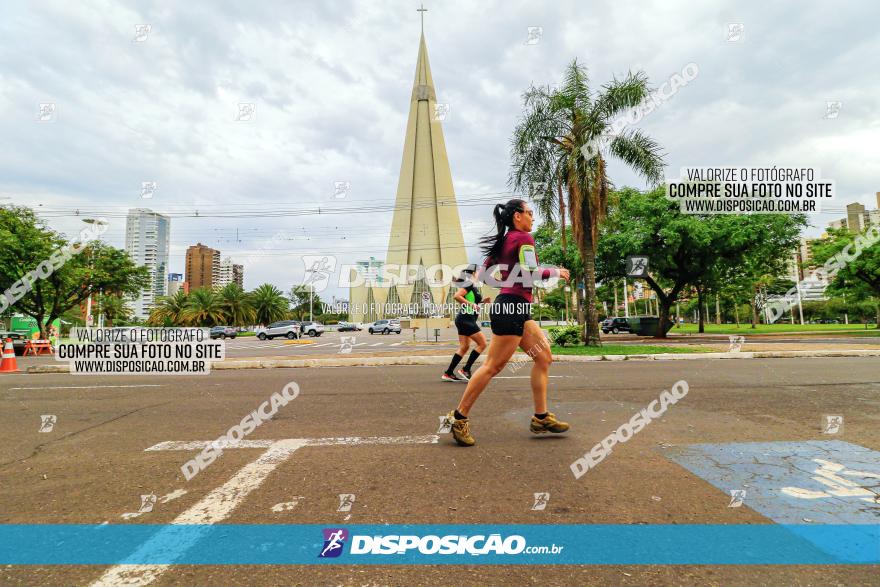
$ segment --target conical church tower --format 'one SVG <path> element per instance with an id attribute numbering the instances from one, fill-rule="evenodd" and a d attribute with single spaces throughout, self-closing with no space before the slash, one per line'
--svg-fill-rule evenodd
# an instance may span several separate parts
<path id="1" fill-rule="evenodd" d="M 442 277 L 436 266 L 448 266 L 447 272 L 468 262 L 441 123 L 448 111 L 445 104 L 438 104 L 429 62 L 425 38 L 422 32 L 409 110 L 395 208 L 391 229 L 386 264 L 398 266 L 416 266 L 409 279 L 404 278 L 394 283 L 369 284 L 351 289 L 352 320 L 361 321 L 372 318 L 362 308 L 368 297 L 364 288 L 373 288 L 373 300 L 384 302 L 390 300 L 422 306 L 428 291 L 432 303 L 438 305 L 448 302 L 450 285 L 437 283 Z"/>

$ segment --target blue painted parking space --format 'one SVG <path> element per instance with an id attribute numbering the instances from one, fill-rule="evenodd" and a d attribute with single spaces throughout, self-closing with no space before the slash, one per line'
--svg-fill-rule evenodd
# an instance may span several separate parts
<path id="1" fill-rule="evenodd" d="M 733 504 L 738 500 L 778 524 L 794 525 L 835 524 L 874 526 L 880 524 L 880 452 L 839 440 L 825 441 L 769 442 L 693 445 L 667 448 L 663 451 L 667 457 L 724 492 Z M 832 541 L 818 546 L 837 556 L 846 557 L 847 553 L 861 551 L 865 546 L 846 542 Z M 876 537 L 865 533 L 865 540 L 876 541 Z M 880 553 L 880 543 L 875 546 Z"/>

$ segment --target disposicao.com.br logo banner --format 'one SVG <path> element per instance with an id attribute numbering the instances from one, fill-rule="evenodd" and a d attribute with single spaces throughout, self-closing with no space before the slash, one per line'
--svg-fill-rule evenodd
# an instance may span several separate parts
<path id="1" fill-rule="evenodd" d="M 880 525 L 783 524 L 491 525 L 355 525 L 330 527 L 319 525 L 282 525 L 112 524 L 98 525 L 48 524 L 0 525 L 0 565 L 148 565 L 339 564 L 350 565 L 375 564 L 517 564 L 751 564 L 880 564 Z"/>

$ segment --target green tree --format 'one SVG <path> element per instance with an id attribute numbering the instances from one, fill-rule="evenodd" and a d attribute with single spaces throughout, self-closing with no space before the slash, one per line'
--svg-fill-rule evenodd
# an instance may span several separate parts
<path id="1" fill-rule="evenodd" d="M 184 320 L 193 325 L 200 326 L 211 326 L 222 324 L 226 318 L 226 314 L 223 305 L 223 301 L 219 294 L 210 288 L 206 287 L 202 287 L 190 292 L 183 314 Z"/>
<path id="2" fill-rule="evenodd" d="M 542 224 L 534 234 L 537 252 L 541 262 L 562 267 L 570 268 L 570 283 L 576 287 L 583 282 L 583 264 L 579 253 L 576 248 L 567 247 L 566 240 L 571 240 L 573 231 L 569 228 L 559 229 L 551 219 Z M 564 290 L 565 284 L 554 290 L 554 300 L 557 296 L 563 304 L 559 310 L 569 310 L 570 297 Z M 582 301 L 578 296 L 578 307 L 574 309 L 580 317 Z M 562 311 L 558 313 L 562 316 Z"/>
<path id="3" fill-rule="evenodd" d="M 574 239 L 581 256 L 586 293 L 585 342 L 589 345 L 600 345 L 598 318 L 596 307 L 596 277 L 595 262 L 601 224 L 606 214 L 611 183 L 606 170 L 607 157 L 617 158 L 654 185 L 662 181 L 664 164 L 659 144 L 638 129 L 627 129 L 612 136 L 614 123 L 622 114 L 643 104 L 649 95 L 647 78 L 643 72 L 630 73 L 622 80 L 614 79 L 599 91 L 591 91 L 586 69 L 573 60 L 567 68 L 559 89 L 532 87 L 524 94 L 524 114 L 515 128 L 512 140 L 510 185 L 516 190 L 529 194 L 543 213 L 550 214 L 565 207 L 559 204 L 559 185 L 564 186 Z"/>
<path id="4" fill-rule="evenodd" d="M 290 291 L 290 311 L 293 318 L 301 320 L 305 319 L 310 313 L 310 308 L 314 316 L 320 316 L 323 312 L 323 305 L 318 294 L 311 291 L 310 286 L 303 285 L 293 286 Z"/>
<path id="5" fill-rule="evenodd" d="M 187 323 L 185 316 L 189 302 L 188 295 L 183 289 L 179 289 L 173 296 L 163 296 L 159 298 L 153 308 L 147 321 L 152 326 L 181 326 Z"/>
<path id="6" fill-rule="evenodd" d="M 832 295 L 844 295 L 851 301 L 872 300 L 876 308 L 877 328 L 880 328 L 880 226 L 870 226 L 863 234 L 854 234 L 845 229 L 829 230 L 828 238 L 813 243 L 812 248 L 813 262 L 823 266 L 818 270 L 823 272 L 831 279 L 827 292 Z"/>
<path id="7" fill-rule="evenodd" d="M 251 303 L 255 313 L 254 320 L 256 324 L 267 325 L 273 322 L 284 319 L 288 310 L 289 300 L 283 296 L 281 290 L 272 285 L 267 283 L 260 286 L 250 293 Z"/>
<path id="8" fill-rule="evenodd" d="M 221 306 L 225 315 L 225 320 L 227 324 L 234 326 L 242 326 L 254 323 L 255 312 L 248 294 L 244 292 L 238 284 L 233 282 L 228 284 L 219 291 L 219 296 L 221 300 Z"/>
<path id="9" fill-rule="evenodd" d="M 601 279 L 619 279 L 625 275 L 625 258 L 630 255 L 647 255 L 649 259 L 649 273 L 645 280 L 658 296 L 660 309 L 660 328 L 658 337 L 665 338 L 666 327 L 669 323 L 670 308 L 688 287 L 716 287 L 728 279 L 743 272 L 743 267 L 767 267 L 782 266 L 793 250 L 806 219 L 801 216 L 763 214 L 749 215 L 694 215 L 680 213 L 679 204 L 666 198 L 664 187 L 659 187 L 651 191 L 641 192 L 631 188 L 620 190 L 619 204 L 611 210 L 604 227 L 598 258 L 598 273 Z"/>
<path id="10" fill-rule="evenodd" d="M 95 306 L 105 318 L 107 327 L 112 327 L 116 321 L 120 320 L 125 321 L 132 317 L 133 312 L 122 295 L 114 294 L 102 294 L 95 300 Z"/>
<path id="11" fill-rule="evenodd" d="M 85 303 L 89 296 L 105 292 L 134 295 L 150 284 L 147 268 L 136 266 L 127 253 L 96 240 L 83 243 L 71 243 L 59 233 L 50 229 L 31 209 L 24 207 L 2 207 L 0 211 L 0 288 L 7 294 L 0 302 L 1 309 L 11 306 L 17 311 L 34 318 L 39 325 L 41 336 L 46 337 L 51 323 L 71 309 Z"/>

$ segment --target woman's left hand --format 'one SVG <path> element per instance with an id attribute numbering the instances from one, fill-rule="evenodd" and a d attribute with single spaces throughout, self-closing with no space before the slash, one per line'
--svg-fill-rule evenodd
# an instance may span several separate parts
<path id="1" fill-rule="evenodd" d="M 562 267 L 558 268 L 559 273 L 559 277 L 563 279 L 564 280 L 568 281 L 570 277 L 570 271 Z"/>

